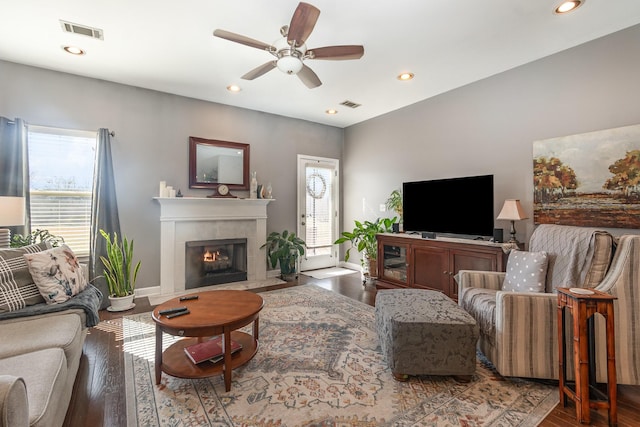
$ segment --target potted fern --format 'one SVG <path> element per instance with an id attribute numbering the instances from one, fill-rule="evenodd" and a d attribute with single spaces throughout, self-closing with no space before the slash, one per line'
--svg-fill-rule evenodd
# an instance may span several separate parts
<path id="1" fill-rule="evenodd" d="M 285 230 L 281 233 L 277 232 L 270 233 L 265 244 L 260 247 L 262 248 L 267 247 L 267 259 L 273 269 L 278 263 L 280 266 L 281 278 L 286 281 L 291 281 L 295 279 L 297 270 L 297 261 L 300 256 L 304 255 L 306 244 L 304 240 L 298 237 L 295 233 Z"/>
<path id="2" fill-rule="evenodd" d="M 365 277 L 363 281 L 366 285 L 368 279 L 372 279 L 377 277 L 377 256 L 378 248 L 376 235 L 380 233 L 391 232 L 397 220 L 397 216 L 392 218 L 379 218 L 375 221 L 362 221 L 355 220 L 355 228 L 351 231 L 344 231 L 339 238 L 333 244 L 341 244 L 349 241 L 352 245 L 345 251 L 345 263 L 350 259 L 350 250 L 356 248 L 358 252 L 362 252 L 361 263 Z"/>
<path id="3" fill-rule="evenodd" d="M 134 245 L 133 240 L 128 240 L 124 235 L 120 241 L 116 232 L 112 237 L 103 230 L 99 231 L 106 241 L 107 256 L 101 256 L 100 258 L 104 266 L 104 276 L 108 286 L 110 304 L 109 311 L 123 311 L 134 307 L 133 302 L 136 279 L 141 263 L 139 260 L 134 267 L 133 260 L 133 253 Z"/>

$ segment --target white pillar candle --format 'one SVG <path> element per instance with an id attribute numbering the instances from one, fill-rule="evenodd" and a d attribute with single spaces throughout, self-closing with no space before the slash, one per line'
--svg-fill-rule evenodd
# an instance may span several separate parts
<path id="1" fill-rule="evenodd" d="M 164 197 L 164 192 L 166 188 L 166 181 L 160 181 L 159 186 L 159 197 Z"/>

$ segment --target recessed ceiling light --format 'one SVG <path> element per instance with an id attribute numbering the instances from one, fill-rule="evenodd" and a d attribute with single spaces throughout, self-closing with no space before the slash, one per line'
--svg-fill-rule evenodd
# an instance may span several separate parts
<path id="1" fill-rule="evenodd" d="M 410 80 L 414 78 L 414 74 L 409 72 L 404 72 L 406 73 L 402 73 L 397 76 L 397 79 L 402 81 L 406 81 Z"/>
<path id="2" fill-rule="evenodd" d="M 558 14 L 562 14 L 570 12 L 575 10 L 582 5 L 585 1 L 586 0 L 572 0 L 570 1 L 563 1 L 554 9 L 554 13 Z"/>
<path id="3" fill-rule="evenodd" d="M 62 49 L 68 53 L 75 55 L 84 55 L 85 53 L 85 51 L 75 46 L 63 46 Z"/>
<path id="4" fill-rule="evenodd" d="M 241 88 L 237 85 L 234 84 L 227 86 L 227 90 L 231 92 L 237 92 L 241 91 Z"/>
<path id="5" fill-rule="evenodd" d="M 327 109 L 325 112 L 330 115 L 334 115 L 338 113 L 338 111 L 334 109 Z"/>

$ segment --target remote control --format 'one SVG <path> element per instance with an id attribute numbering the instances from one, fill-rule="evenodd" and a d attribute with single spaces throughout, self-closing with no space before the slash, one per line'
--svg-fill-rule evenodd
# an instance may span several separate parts
<path id="1" fill-rule="evenodd" d="M 183 307 L 178 307 L 161 310 L 158 313 L 161 315 L 169 314 L 182 311 L 187 310 L 187 307 L 185 306 L 181 306 Z"/>
<path id="2" fill-rule="evenodd" d="M 179 298 L 180 301 L 195 300 L 197 300 L 199 298 L 198 295 L 193 295 L 189 296 L 184 296 Z"/>
<path id="3" fill-rule="evenodd" d="M 187 309 L 184 310 L 172 313 L 166 316 L 168 320 L 169 319 L 179 316 L 188 314 L 191 312 Z"/>

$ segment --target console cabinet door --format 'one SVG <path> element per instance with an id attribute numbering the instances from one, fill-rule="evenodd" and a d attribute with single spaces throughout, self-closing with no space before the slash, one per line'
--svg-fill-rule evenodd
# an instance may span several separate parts
<path id="1" fill-rule="evenodd" d="M 409 245 L 395 242 L 381 244 L 382 249 L 377 256 L 382 257 L 381 261 L 382 270 L 378 273 L 383 280 L 396 283 L 400 286 L 408 286 L 408 268 L 407 270 L 409 251 Z"/>
<path id="2" fill-rule="evenodd" d="M 411 266 L 413 273 L 413 286 L 419 288 L 423 288 L 440 291 L 448 295 L 450 286 L 449 281 L 448 269 L 449 263 L 449 250 L 444 248 L 433 246 L 416 246 L 412 246 L 412 261 Z"/>
<path id="3" fill-rule="evenodd" d="M 494 271 L 498 271 L 498 265 L 496 253 L 476 251 L 469 251 L 457 249 L 452 249 L 449 251 L 450 255 L 450 261 L 449 259 L 450 271 L 449 290 L 447 294 L 454 300 L 458 300 L 458 285 L 454 278 L 455 274 L 460 270 Z"/>

